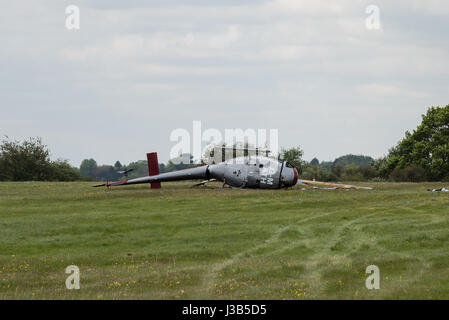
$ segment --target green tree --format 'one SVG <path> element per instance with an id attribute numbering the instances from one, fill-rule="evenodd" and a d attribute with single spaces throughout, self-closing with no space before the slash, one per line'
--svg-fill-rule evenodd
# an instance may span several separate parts
<path id="1" fill-rule="evenodd" d="M 137 160 L 139 161 L 132 162 L 128 164 L 127 168 L 130 169 L 134 169 L 128 174 L 129 179 L 136 178 L 149 175 L 148 174 L 148 167 L 147 160 Z M 162 173 L 166 172 L 166 167 L 163 163 L 159 163 L 159 172 Z"/>
<path id="2" fill-rule="evenodd" d="M 343 172 L 343 167 L 344 166 L 336 164 L 338 165 L 332 165 L 331 170 L 332 173 L 338 178 L 340 178 Z"/>
<path id="3" fill-rule="evenodd" d="M 336 158 L 333 163 L 335 167 L 336 166 L 339 165 L 344 167 L 348 165 L 353 164 L 357 166 L 361 166 L 370 165 L 374 160 L 371 156 L 358 155 L 349 154 Z"/>
<path id="4" fill-rule="evenodd" d="M 425 181 L 427 177 L 427 173 L 426 172 L 423 168 L 413 164 L 409 165 L 404 168 L 397 167 L 393 170 L 389 176 L 390 179 L 394 181 L 403 181 L 418 182 Z"/>
<path id="5" fill-rule="evenodd" d="M 31 138 L 22 142 L 9 139 L 7 136 L 0 146 L 0 180 L 19 181 L 68 181 L 79 180 L 80 176 L 78 170 L 74 168 L 65 160 L 50 161 L 49 151 L 40 138 Z"/>
<path id="6" fill-rule="evenodd" d="M 97 163 L 94 159 L 90 158 L 92 159 L 84 159 L 81 164 L 80 167 L 80 172 L 81 176 L 86 177 L 94 177 L 94 172 L 98 167 Z"/>
<path id="7" fill-rule="evenodd" d="M 347 165 L 342 168 L 341 180 L 346 181 L 360 181 L 364 179 L 363 175 L 360 171 L 360 167 L 353 163 Z"/>
<path id="8" fill-rule="evenodd" d="M 333 163 L 334 162 L 328 161 L 323 161 L 320 163 L 320 167 L 330 172 L 332 171 Z"/>
<path id="9" fill-rule="evenodd" d="M 286 161 L 288 162 L 297 169 L 299 173 L 302 173 L 305 165 L 305 161 L 302 158 L 303 154 L 303 150 L 298 146 L 299 147 L 295 147 L 288 149 L 281 149 L 281 158 Z"/>
<path id="10" fill-rule="evenodd" d="M 42 142 L 41 138 L 31 138 L 28 140 L 22 142 L 9 139 L 7 136 L 0 146 L 0 179 L 3 180 L 22 181 L 41 180 L 47 180 L 51 172 L 51 162 L 49 156 L 49 152 L 46 146 Z"/>
<path id="11" fill-rule="evenodd" d="M 363 176 L 364 180 L 369 180 L 378 177 L 378 172 L 375 166 L 373 165 L 366 165 L 364 166 L 360 166 L 359 169 L 360 174 Z"/>
<path id="12" fill-rule="evenodd" d="M 318 166 L 319 165 L 319 161 L 316 157 L 312 159 L 310 163 L 310 165 L 314 166 Z"/>
<path id="13" fill-rule="evenodd" d="M 69 164 L 67 160 L 63 160 L 59 159 L 58 160 L 51 163 L 51 175 L 48 180 L 57 181 L 76 181 L 81 180 L 81 177 L 79 169 L 73 167 Z"/>
<path id="14" fill-rule="evenodd" d="M 134 170 L 130 172 L 128 176 L 129 178 L 130 179 L 145 176 L 149 175 L 148 174 L 148 167 L 147 160 L 137 160 L 139 161 L 132 162 L 127 165 L 128 170 L 129 169 L 130 169 Z"/>
<path id="15" fill-rule="evenodd" d="M 412 176 L 420 180 L 424 171 L 429 180 L 436 180 L 449 179 L 449 105 L 443 107 L 432 107 L 427 110 L 426 114 L 422 115 L 422 122 L 412 133 L 406 131 L 405 136 L 395 147 L 390 150 L 384 165 L 381 169 L 387 174 L 391 174 L 397 168 L 405 169 L 409 167 L 408 171 L 416 171 Z M 423 168 L 423 172 L 417 168 Z"/>
<path id="16" fill-rule="evenodd" d="M 109 165 L 102 165 L 95 169 L 92 174 L 93 174 L 94 179 L 100 181 L 115 181 L 119 179 L 122 175 L 117 172 L 113 166 Z"/>
<path id="17" fill-rule="evenodd" d="M 310 180 L 315 179 L 319 181 L 337 181 L 337 177 L 332 173 L 330 171 L 326 170 L 320 166 L 319 166 L 308 164 L 303 167 L 303 170 L 301 176 L 302 179 Z"/>

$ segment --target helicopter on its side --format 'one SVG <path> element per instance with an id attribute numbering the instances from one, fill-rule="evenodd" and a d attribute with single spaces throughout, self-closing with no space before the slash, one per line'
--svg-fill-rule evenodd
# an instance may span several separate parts
<path id="1" fill-rule="evenodd" d="M 156 152 L 147 154 L 149 176 L 147 176 L 133 179 L 97 185 L 93 187 L 107 186 L 106 187 L 127 185 L 147 183 L 151 183 L 151 188 L 160 188 L 160 183 L 163 182 L 189 180 L 204 180 L 196 185 L 201 185 L 213 181 L 219 181 L 228 186 L 232 188 L 267 189 L 279 189 L 292 187 L 297 184 L 308 185 L 315 185 L 329 187 L 325 189 L 372 189 L 369 187 L 364 187 L 307 180 L 298 180 L 298 171 L 289 162 L 275 159 L 267 156 L 254 155 L 250 155 L 233 158 L 216 164 L 205 165 L 193 168 L 170 172 L 160 174 L 158 164 Z"/>
<path id="2" fill-rule="evenodd" d="M 213 164 L 166 173 L 155 174 L 157 163 L 157 157 L 152 156 L 152 160 L 148 157 L 149 172 L 154 172 L 149 176 L 99 185 L 94 187 L 107 186 L 107 187 L 146 183 L 156 183 L 174 181 L 202 179 L 206 182 L 213 180 L 223 182 L 223 186 L 227 185 L 233 188 L 276 189 L 290 187 L 296 185 L 298 178 L 298 173 L 296 169 L 286 161 L 277 160 L 266 156 L 253 156 L 249 155 L 235 158 L 217 164 Z M 146 155 L 154 155 L 154 153 Z"/>

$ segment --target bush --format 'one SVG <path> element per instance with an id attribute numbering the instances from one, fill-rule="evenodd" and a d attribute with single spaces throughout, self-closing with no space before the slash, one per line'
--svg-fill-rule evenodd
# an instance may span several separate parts
<path id="1" fill-rule="evenodd" d="M 306 165 L 300 177 L 306 180 L 311 180 L 315 178 L 316 180 L 323 181 L 336 181 L 338 180 L 336 175 L 324 169 L 319 166 L 311 165 Z"/>
<path id="2" fill-rule="evenodd" d="M 350 165 L 346 165 L 342 170 L 341 176 L 341 180 L 346 181 L 361 181 L 365 179 L 360 171 L 360 169 L 357 165 L 353 164 L 348 164 Z"/>
<path id="3" fill-rule="evenodd" d="M 281 151 L 280 155 L 282 159 L 288 162 L 294 167 L 295 167 L 301 175 L 304 171 L 305 166 L 305 162 L 302 158 L 304 152 L 303 151 L 300 147 L 292 147 L 294 148 L 286 149 L 281 149 Z"/>
<path id="4" fill-rule="evenodd" d="M 361 174 L 365 180 L 370 180 L 378 176 L 378 173 L 376 169 L 371 165 L 367 165 L 359 167 L 359 170 Z"/>
<path id="5" fill-rule="evenodd" d="M 0 146 L 0 165 L 1 179 L 4 180 L 20 181 L 45 180 L 50 175 L 51 171 L 50 165 L 49 152 L 42 143 L 40 138 L 31 138 L 27 141 L 20 142 L 18 141 L 13 141 L 8 138 L 4 140 Z"/>
<path id="6" fill-rule="evenodd" d="M 23 142 L 10 140 L 7 136 L 0 146 L 0 180 L 7 181 L 71 181 L 80 179 L 78 170 L 70 166 L 67 161 L 60 160 L 56 161 L 51 161 L 49 155 L 49 151 L 39 138 L 31 138 Z"/>
<path id="7" fill-rule="evenodd" d="M 381 177 L 375 177 L 371 179 L 368 181 L 375 182 L 386 182 L 386 179 L 385 179 Z"/>
<path id="8" fill-rule="evenodd" d="M 323 166 L 324 161 L 322 164 L 318 165 L 319 166 L 310 164 L 306 166 L 304 171 L 301 176 L 305 179 L 313 179 L 314 177 L 318 180 L 323 181 L 367 181 L 379 176 L 378 170 L 372 165 L 366 165 L 360 166 L 353 163 L 345 166 L 337 165 L 327 166 Z"/>
<path id="9" fill-rule="evenodd" d="M 81 176 L 80 173 L 78 169 L 73 167 L 65 160 L 58 160 L 56 161 L 51 163 L 50 168 L 50 172 L 51 172 L 48 178 L 48 180 L 55 181 L 77 181 L 81 180 Z"/>
<path id="10" fill-rule="evenodd" d="M 427 177 L 426 170 L 421 167 L 420 167 L 416 165 L 412 164 L 404 168 L 402 168 L 398 167 L 393 170 L 389 176 L 390 180 L 398 182 L 419 182 L 426 181 Z"/>

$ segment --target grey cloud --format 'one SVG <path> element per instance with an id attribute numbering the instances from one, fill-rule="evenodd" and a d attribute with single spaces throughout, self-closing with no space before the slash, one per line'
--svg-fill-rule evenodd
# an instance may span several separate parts
<path id="1" fill-rule="evenodd" d="M 126 162 L 142 158 L 147 151 L 159 151 L 161 160 L 166 161 L 172 144 L 169 140 L 170 131 L 181 126 L 191 131 L 192 120 L 203 120 L 203 128 L 279 128 L 280 146 L 303 145 L 308 160 L 315 156 L 324 161 L 349 152 L 381 156 L 402 136 L 405 130 L 414 128 L 427 107 L 447 104 L 449 68 L 448 43 L 448 5 L 442 1 L 430 1 L 428 7 L 417 1 L 379 1 L 383 31 L 368 31 L 364 26 L 368 1 L 279 1 L 194 1 L 187 4 L 180 1 L 81 1 L 76 3 L 81 8 L 81 31 L 69 31 L 64 28 L 65 8 L 71 1 L 43 1 L 33 7 L 24 1 L 9 2 L 0 14 L 4 27 L 0 31 L 2 46 L 0 53 L 0 97 L 3 117 L 0 121 L 0 133 L 19 138 L 41 135 L 57 157 L 68 158 L 77 166 L 83 158 L 93 157 L 101 163 Z"/>

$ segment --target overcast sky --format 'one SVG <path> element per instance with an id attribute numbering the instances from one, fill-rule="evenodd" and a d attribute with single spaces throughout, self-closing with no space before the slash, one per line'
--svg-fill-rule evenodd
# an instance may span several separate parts
<path id="1" fill-rule="evenodd" d="M 312 0 L 232 1 L 228 0 L 164 1 L 111 0 L 97 1 L 60 1 L 0 0 L 0 133 L 18 140 L 39 135 L 51 150 L 53 159 L 66 158 L 77 167 L 84 158 L 94 158 L 101 164 L 113 164 L 117 159 L 124 163 L 145 158 L 145 152 L 158 151 L 160 161 L 167 161 L 174 142 L 168 140 L 173 129 L 182 128 L 192 131 L 192 120 L 202 120 L 203 129 L 216 128 L 223 132 L 225 128 L 279 129 L 279 145 L 285 147 L 302 146 L 306 159 L 330 160 L 348 153 L 381 156 L 404 135 L 405 130 L 413 130 L 428 107 L 449 105 L 449 0 L 364 1 L 360 0 Z M 367 5 L 377 5 L 380 10 L 381 30 L 369 30 L 365 26 Z M 72 4 L 80 8 L 80 30 L 67 30 L 65 8 Z"/>

